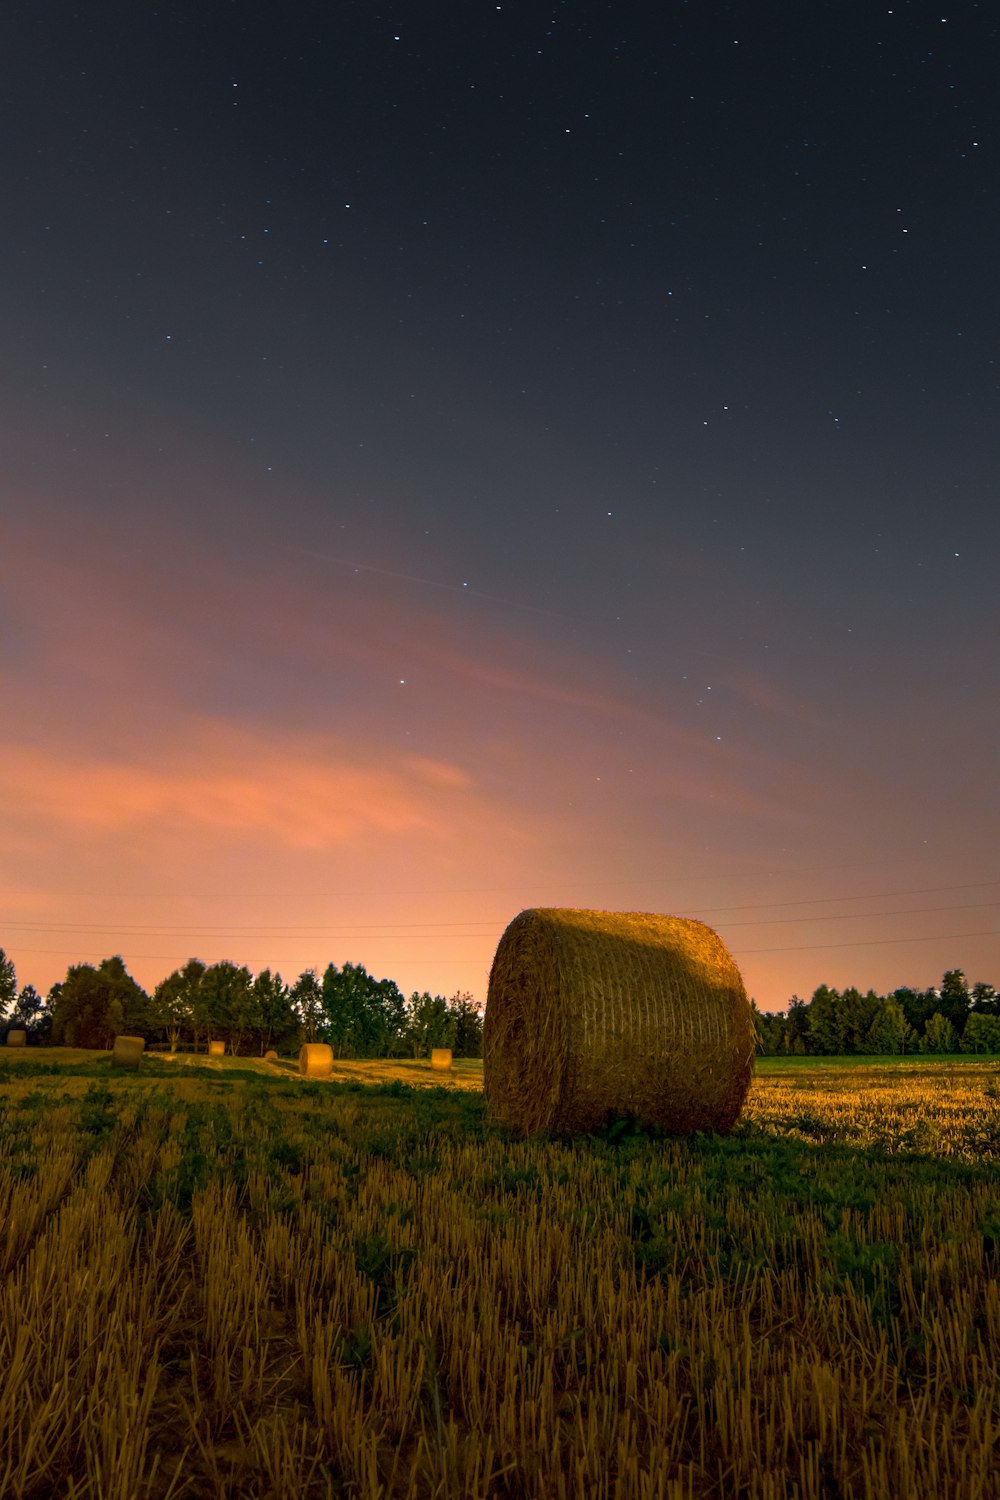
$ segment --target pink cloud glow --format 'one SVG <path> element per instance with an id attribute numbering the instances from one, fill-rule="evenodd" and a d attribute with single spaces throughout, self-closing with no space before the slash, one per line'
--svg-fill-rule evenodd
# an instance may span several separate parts
<path id="1" fill-rule="evenodd" d="M 387 551 L 386 566 L 325 577 L 286 548 L 219 556 L 216 543 L 180 529 L 136 548 L 128 525 L 96 527 L 72 507 L 56 532 L 37 526 L 27 504 L 2 533 L 7 731 L 0 752 L 0 943 L 17 959 L 20 977 L 46 989 L 71 962 L 120 952 L 147 986 L 193 953 L 296 971 L 350 958 L 411 988 L 484 990 L 491 954 L 506 923 L 526 904 L 576 905 L 705 915 L 745 960 L 747 983 L 766 1006 L 820 983 L 928 982 L 956 957 L 953 943 L 923 949 L 927 924 L 833 925 L 790 925 L 764 903 L 838 890 L 838 869 L 861 889 L 850 828 L 894 830 L 879 759 L 827 755 L 839 723 L 824 701 L 736 663 L 713 662 L 715 699 L 699 708 L 669 658 L 642 673 L 626 670 L 609 643 L 583 638 L 575 622 L 539 626 L 526 610 L 428 584 Z M 941 883 L 940 872 L 915 860 L 893 876 L 894 888 Z M 992 940 L 976 938 L 957 960 L 971 966 Z M 901 943 L 911 932 L 919 969 Z M 885 931 L 885 949 L 863 946 Z"/>

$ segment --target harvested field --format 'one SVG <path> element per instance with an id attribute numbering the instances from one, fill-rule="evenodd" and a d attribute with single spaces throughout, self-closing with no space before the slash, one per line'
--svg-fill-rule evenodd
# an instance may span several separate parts
<path id="1" fill-rule="evenodd" d="M 0 1456 L 3 1500 L 177 1500 L 181 1497 L 319 1497 L 565 1500 L 778 1500 L 932 1495 L 939 1500 L 994 1500 L 1000 1410 L 995 1355 L 1000 1343 L 1000 1075 L 994 1063 L 763 1064 L 734 1135 L 672 1140 L 615 1120 L 593 1136 L 525 1141 L 486 1123 L 473 1064 L 431 1076 L 429 1064 L 336 1064 L 351 1076 L 311 1082 L 265 1062 L 145 1057 L 141 1074 L 112 1073 L 109 1055 L 30 1051 L 0 1066 Z"/>

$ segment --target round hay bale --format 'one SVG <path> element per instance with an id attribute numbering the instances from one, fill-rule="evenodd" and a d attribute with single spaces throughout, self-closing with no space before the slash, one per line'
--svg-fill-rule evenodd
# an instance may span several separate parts
<path id="1" fill-rule="evenodd" d="M 222 1040 L 212 1040 L 208 1042 L 207 1056 L 212 1057 L 220 1057 L 225 1055 L 225 1042 Z"/>
<path id="2" fill-rule="evenodd" d="M 278 1052 L 272 1049 L 270 1049 L 264 1053 L 264 1060 L 270 1062 L 274 1062 L 278 1061 Z"/>
<path id="3" fill-rule="evenodd" d="M 526 1132 L 580 1132 L 599 1126 L 613 1112 L 633 1115 L 678 1134 L 709 1130 L 729 1132 L 737 1120 L 750 1085 L 755 1055 L 755 1028 L 741 975 L 720 938 L 702 922 L 663 915 L 564 909 L 528 909 L 513 920 L 501 938 L 491 970 L 484 1024 L 484 1089 L 490 1118 Z"/>
<path id="4" fill-rule="evenodd" d="M 332 1047 L 328 1044 L 319 1043 L 308 1043 L 301 1047 L 298 1060 L 300 1075 L 311 1078 L 330 1077 L 334 1059 Z"/>
<path id="5" fill-rule="evenodd" d="M 112 1067 L 136 1070 L 140 1067 L 140 1062 L 145 1046 L 143 1037 L 120 1035 L 115 1037 L 112 1054 Z"/>
<path id="6" fill-rule="evenodd" d="M 26 1047 L 27 1043 L 27 1034 L 25 1029 L 12 1029 L 7 1032 L 6 1043 L 7 1047 Z"/>
<path id="7" fill-rule="evenodd" d="M 452 1049 L 448 1048 L 433 1048 L 431 1051 L 430 1064 L 431 1068 L 437 1070 L 450 1070 L 452 1066 Z"/>

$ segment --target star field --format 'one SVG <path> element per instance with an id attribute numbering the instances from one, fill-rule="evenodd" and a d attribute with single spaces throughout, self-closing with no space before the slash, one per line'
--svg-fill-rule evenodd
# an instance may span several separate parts
<path id="1" fill-rule="evenodd" d="M 613 6 L 300 4 L 275 11 L 220 4 L 12 4 L 0 19 L 0 40 L 17 65 L 0 102 L 6 177 L 0 293 L 3 469 L 0 622 L 7 729 L 0 755 L 0 940 L 24 979 L 46 989 L 72 961 L 119 952 L 144 984 L 193 954 L 283 969 L 359 961 L 405 988 L 484 991 L 495 940 L 516 910 L 538 903 L 705 914 L 734 951 L 762 1007 L 830 985 L 930 985 L 948 966 L 996 979 L 996 574 L 1000 448 L 996 327 L 999 24 L 988 6 L 842 5 L 826 11 L 671 2 L 638 16 Z"/>

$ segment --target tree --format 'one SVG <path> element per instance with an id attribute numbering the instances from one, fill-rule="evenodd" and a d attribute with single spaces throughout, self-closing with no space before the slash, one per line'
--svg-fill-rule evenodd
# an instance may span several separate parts
<path id="1" fill-rule="evenodd" d="M 0 1019 L 6 1017 L 15 1004 L 17 993 L 17 982 L 14 962 L 6 954 L 4 950 L 0 947 Z"/>
<path id="2" fill-rule="evenodd" d="M 128 973 L 121 957 L 105 958 L 97 968 L 87 964 L 71 966 L 64 981 L 53 987 L 48 999 L 52 1017 L 52 1038 L 55 1043 L 84 1048 L 110 1047 L 116 1035 L 132 1030 L 145 1035 L 149 1028 L 149 997 Z"/>
<path id="3" fill-rule="evenodd" d="M 321 988 L 322 1023 L 320 1028 L 338 1055 L 360 1057 L 388 1056 L 400 1042 L 405 1022 L 405 1006 L 402 995 L 393 981 L 387 979 L 375 980 L 362 966 L 346 963 L 340 971 L 331 963 L 324 972 Z"/>
<path id="4" fill-rule="evenodd" d="M 176 1047 L 183 1033 L 194 1031 L 198 988 L 206 966 L 195 958 L 191 958 L 183 967 L 174 971 L 161 981 L 154 992 L 151 1010 L 156 1025 L 164 1030 L 172 1049 Z"/>
<path id="5" fill-rule="evenodd" d="M 447 1001 L 447 1008 L 453 1036 L 452 1046 L 456 1057 L 482 1057 L 483 1013 L 471 994 L 467 992 L 458 992 Z"/>
<path id="6" fill-rule="evenodd" d="M 224 960 L 207 968 L 201 977 L 197 990 L 196 1007 L 209 1038 L 225 1039 L 233 1053 L 239 1053 L 248 1034 L 257 1029 L 258 1014 L 253 991 L 253 977 L 249 969 Z"/>
<path id="7" fill-rule="evenodd" d="M 788 1052 L 798 1054 L 806 1054 L 809 1034 L 809 1018 L 805 1002 L 794 994 L 789 1001 L 786 1019 L 785 1042 Z"/>
<path id="8" fill-rule="evenodd" d="M 937 1009 L 938 999 L 936 990 L 932 989 L 926 992 L 916 991 L 908 987 L 900 987 L 893 991 L 893 996 L 902 1006 L 909 1025 L 919 1034 L 924 1033 L 927 1022 Z"/>
<path id="9" fill-rule="evenodd" d="M 772 1056 L 785 1052 L 785 1039 L 786 1017 L 783 1013 L 761 1012 L 752 998 L 750 1002 L 753 1020 L 757 1035 L 757 1051 L 763 1055 Z"/>
<path id="10" fill-rule="evenodd" d="M 270 1048 L 279 1049 L 294 1037 L 298 1029 L 299 1022 L 292 1005 L 291 991 L 278 972 L 273 975 L 268 968 L 258 974 L 254 980 L 253 987 L 259 1020 L 259 1047 L 261 1055 Z"/>
<path id="11" fill-rule="evenodd" d="M 970 1009 L 971 1000 L 965 975 L 961 969 L 945 971 L 939 991 L 937 1009 L 954 1027 L 959 1037 L 962 1035 Z"/>
<path id="12" fill-rule="evenodd" d="M 841 1004 L 843 1008 L 845 1039 L 845 1050 L 850 1053 L 865 1053 L 873 1050 L 870 1031 L 881 1004 L 881 998 L 872 991 L 863 994 L 855 987 L 849 987 L 841 993 Z"/>
<path id="13" fill-rule="evenodd" d="M 300 974 L 291 991 L 291 1001 L 307 1042 L 315 1042 L 318 1029 L 324 1018 L 321 987 L 314 969 L 309 969 Z"/>
<path id="14" fill-rule="evenodd" d="M 878 1054 L 902 1054 L 914 1040 L 914 1033 L 906 1019 L 903 1007 L 899 1001 L 890 997 L 881 1001 L 869 1027 L 867 1051 Z"/>
<path id="15" fill-rule="evenodd" d="M 1000 1017 L 980 1012 L 972 1012 L 968 1018 L 961 1042 L 961 1051 L 971 1053 L 1000 1053 Z"/>
<path id="16" fill-rule="evenodd" d="M 763 1017 L 756 1003 L 755 999 L 752 996 L 749 1001 L 750 1005 L 752 1018 L 756 1035 L 756 1052 L 761 1055 L 764 1051 L 764 1036 Z"/>
<path id="17" fill-rule="evenodd" d="M 82 1048 L 108 1048 L 122 1030 L 123 1012 L 120 998 L 116 997 L 107 977 L 89 963 L 69 967 L 66 978 L 49 993 L 53 1011 L 53 1039 L 56 1044 Z"/>
<path id="18" fill-rule="evenodd" d="M 992 984 L 977 982 L 973 987 L 971 994 L 971 1012 L 995 1016 L 1000 1015 L 1000 998 Z"/>
<path id="19" fill-rule="evenodd" d="M 320 1003 L 322 1014 L 320 1028 L 326 1041 L 330 1043 L 338 1056 L 356 1056 L 363 1027 L 361 1012 L 363 1001 L 353 980 L 353 967 L 346 964 L 343 973 L 331 962 L 326 966 L 321 983 Z"/>
<path id="20" fill-rule="evenodd" d="M 39 1017 L 44 1008 L 44 1001 L 35 988 L 29 983 L 22 988 L 14 1005 L 11 1015 L 11 1022 L 22 1024 L 29 1030 L 36 1024 Z"/>
<path id="21" fill-rule="evenodd" d="M 23 987 L 10 1008 L 6 1023 L 6 1030 L 19 1029 L 25 1030 L 29 1040 L 36 1042 L 47 1040 L 50 1029 L 51 1020 L 44 1001 L 32 984 L 28 983 Z"/>
<path id="22" fill-rule="evenodd" d="M 448 1004 L 441 996 L 432 996 L 426 992 L 414 992 L 410 998 L 407 1009 L 407 1040 L 414 1057 L 429 1056 L 432 1049 L 453 1047 L 455 1023 L 449 1013 Z"/>
<path id="23" fill-rule="evenodd" d="M 111 1003 L 120 1008 L 120 1028 L 122 1032 L 149 1036 L 155 1029 L 151 1013 L 149 996 L 128 973 L 125 964 L 119 955 L 102 961 L 97 970 L 107 984 Z"/>
<path id="24" fill-rule="evenodd" d="M 953 1024 L 939 1012 L 935 1012 L 925 1023 L 922 1050 L 931 1053 L 954 1053 L 957 1049 L 957 1035 Z"/>
<path id="25" fill-rule="evenodd" d="M 840 997 L 837 991 L 826 985 L 821 985 L 815 991 L 807 1007 L 809 1048 L 810 1053 L 826 1055 L 842 1055 L 846 1049 L 846 1020 L 840 1004 Z"/>

